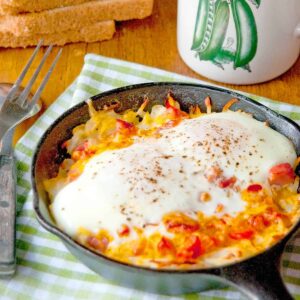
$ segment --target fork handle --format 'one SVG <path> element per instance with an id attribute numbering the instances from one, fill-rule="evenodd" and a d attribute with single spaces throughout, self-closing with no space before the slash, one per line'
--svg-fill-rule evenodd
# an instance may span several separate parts
<path id="1" fill-rule="evenodd" d="M 0 155 L 0 276 L 8 276 L 14 274 L 16 269 L 15 246 L 15 232 L 16 200 L 15 172 L 14 159 L 12 155 Z"/>
<path id="2" fill-rule="evenodd" d="M 1 124 L 0 129 L 0 142 L 2 139 L 9 129 L 10 128 L 6 126 Z"/>

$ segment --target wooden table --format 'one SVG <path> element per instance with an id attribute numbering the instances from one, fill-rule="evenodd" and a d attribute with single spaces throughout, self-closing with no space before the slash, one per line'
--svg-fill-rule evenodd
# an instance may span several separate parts
<path id="1" fill-rule="evenodd" d="M 179 56 L 176 45 L 176 15 L 177 13 L 176 0 L 156 0 L 153 15 L 145 20 L 136 20 L 124 22 L 117 25 L 117 32 L 114 39 L 100 43 L 87 44 L 81 43 L 69 45 L 65 46 L 62 56 L 42 96 L 45 107 L 55 100 L 68 86 L 76 77 L 79 73 L 82 67 L 84 55 L 87 53 L 95 53 L 107 56 L 126 60 L 156 67 L 212 82 L 214 82 L 197 74 L 187 67 Z M 224 86 L 286 102 L 300 105 L 300 58 L 295 65 L 287 72 L 278 78 L 269 82 L 261 84 L 249 86 L 239 86 L 220 84 Z M 32 52 L 32 49 L 5 49 L 0 51 L 0 82 L 14 82 Z M 17 131 L 17 138 L 31 125 L 34 120 L 29 120 L 20 126 Z M 45 72 L 44 71 L 33 88 L 37 88 Z M 50 61 L 47 66 L 49 67 Z"/>

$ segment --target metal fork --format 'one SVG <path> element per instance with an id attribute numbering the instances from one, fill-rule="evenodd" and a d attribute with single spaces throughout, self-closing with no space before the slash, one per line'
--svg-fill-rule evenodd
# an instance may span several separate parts
<path id="1" fill-rule="evenodd" d="M 31 65 L 39 50 L 42 45 L 43 41 L 40 41 L 22 72 L 10 91 L 6 98 L 4 103 L 0 111 L 0 141 L 8 130 L 18 124 L 22 121 L 29 117 L 30 112 L 38 100 L 40 95 L 49 79 L 50 76 L 61 54 L 62 49 L 60 49 L 47 73 L 38 89 L 31 100 L 30 102 L 28 98 L 31 88 L 40 72 L 53 47 L 53 45 L 49 46 L 40 63 L 29 82 L 21 94 L 17 96 L 17 93 L 24 78 Z"/>

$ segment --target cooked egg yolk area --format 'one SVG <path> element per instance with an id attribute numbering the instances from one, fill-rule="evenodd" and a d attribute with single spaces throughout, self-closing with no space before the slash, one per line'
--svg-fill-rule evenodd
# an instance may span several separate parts
<path id="1" fill-rule="evenodd" d="M 80 239 L 91 248 L 123 261 L 131 260 L 133 263 L 150 265 L 154 262 L 169 265 L 189 263 L 212 265 L 222 264 L 227 259 L 237 259 L 246 254 L 240 249 L 247 248 L 261 250 L 282 236 L 292 225 L 298 206 L 298 197 L 294 181 L 282 188 L 271 188 L 269 169 L 283 163 L 292 166 L 297 158 L 293 145 L 287 138 L 246 113 L 227 111 L 219 113 L 204 114 L 194 118 L 183 118 L 174 126 L 161 127 L 158 134 L 138 134 L 127 123 L 117 122 L 117 126 L 130 131 L 131 142 L 119 148 L 108 149 L 100 152 L 93 151 L 76 178 L 66 184 L 51 184 L 53 197 L 51 211 L 59 227 L 72 237 Z M 201 264 L 198 257 L 203 257 Z M 137 256 L 143 261 L 138 262 Z"/>

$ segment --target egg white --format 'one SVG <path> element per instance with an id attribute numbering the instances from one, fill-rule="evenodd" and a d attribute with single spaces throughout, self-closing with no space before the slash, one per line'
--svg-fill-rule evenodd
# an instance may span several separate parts
<path id="1" fill-rule="evenodd" d="M 220 215 L 226 213 L 233 215 L 244 210 L 246 203 L 242 200 L 238 191 L 233 189 L 222 189 L 213 182 L 209 183 L 204 173 L 212 166 L 218 164 L 223 171 L 225 177 L 236 176 L 239 188 L 246 188 L 251 182 L 258 182 L 267 186 L 267 175 L 270 168 L 279 163 L 286 162 L 293 164 L 296 158 L 295 150 L 291 142 L 284 136 L 243 112 L 229 112 L 207 114 L 198 118 L 184 120 L 176 127 L 163 130 L 161 138 L 137 138 L 134 144 L 126 148 L 105 152 L 90 159 L 80 177 L 63 188 L 56 196 L 52 205 L 52 212 L 58 225 L 71 236 L 75 236 L 78 228 L 82 227 L 96 233 L 100 229 L 104 228 L 117 238 L 116 233 L 123 223 L 132 226 L 144 227 L 148 224 L 159 224 L 166 213 L 180 211 L 194 218 L 199 210 L 206 215 Z M 211 196 L 211 200 L 206 202 L 200 201 L 199 196 L 203 192 L 208 192 Z M 222 204 L 224 208 L 222 212 L 216 213 L 217 204 Z M 163 231 L 162 226 L 157 227 Z"/>

